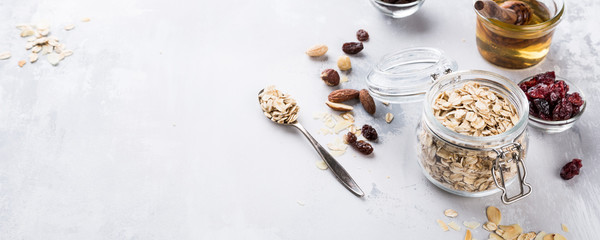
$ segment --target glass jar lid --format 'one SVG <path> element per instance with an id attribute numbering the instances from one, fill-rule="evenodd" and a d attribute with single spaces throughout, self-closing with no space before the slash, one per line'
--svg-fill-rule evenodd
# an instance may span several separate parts
<path id="1" fill-rule="evenodd" d="M 457 70 L 457 64 L 454 60 L 449 58 L 440 50 L 433 48 L 417 47 L 419 48 L 411 48 L 391 53 L 383 57 L 371 70 L 367 76 L 366 80 L 369 92 L 375 98 L 381 101 L 391 103 L 399 103 L 421 101 L 426 93 L 438 76 Z"/>

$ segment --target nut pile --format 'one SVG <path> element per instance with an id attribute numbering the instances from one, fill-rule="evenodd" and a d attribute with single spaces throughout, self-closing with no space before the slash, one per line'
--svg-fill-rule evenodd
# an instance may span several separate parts
<path id="1" fill-rule="evenodd" d="M 511 128 L 519 120 L 514 105 L 488 89 L 472 82 L 466 84 L 461 88 L 443 92 L 436 99 L 432 107 L 434 111 L 434 116 L 446 127 L 464 135 L 477 136 L 489 136 L 499 134 Z M 420 161 L 423 167 L 431 177 L 445 186 L 459 191 L 476 192 L 490 190 L 496 188 L 491 170 L 497 155 L 494 151 L 473 150 L 450 144 L 445 140 L 432 133 L 430 129 L 422 122 L 418 137 L 420 149 L 419 155 Z M 504 174 L 506 181 L 513 178 L 517 172 L 517 167 L 514 161 L 508 162 L 516 152 L 507 153 L 500 161 L 504 164 Z M 523 146 L 520 154 L 524 159 L 525 153 L 525 134 L 521 134 L 515 141 Z"/>
<path id="2" fill-rule="evenodd" d="M 376 108 L 374 100 L 366 89 L 359 90 L 349 89 L 339 89 L 330 93 L 328 97 L 328 101 L 326 101 L 326 105 L 332 109 L 338 111 L 352 111 L 353 107 L 349 105 L 342 103 L 354 99 L 359 98 L 359 100 L 366 112 L 372 115 L 376 112 Z"/>
<path id="3" fill-rule="evenodd" d="M 502 217 L 500 210 L 493 206 L 486 207 L 487 222 L 483 224 L 483 229 L 490 232 L 488 239 L 493 240 L 566 240 L 566 238 L 560 234 L 548 234 L 543 231 L 537 232 L 530 232 L 524 233 L 522 228 L 519 224 L 505 225 L 500 225 Z M 473 240 L 471 230 L 475 231 L 481 224 L 475 221 L 464 221 L 463 225 L 468 228 L 465 233 L 465 240 Z M 456 222 L 452 221 L 447 224 L 443 221 L 439 219 L 435 219 L 437 223 L 443 231 L 449 231 L 449 227 L 456 231 L 460 231 L 461 227 Z M 451 218 L 456 218 L 459 213 L 452 209 L 448 209 L 444 211 L 444 216 Z M 561 223 L 561 227 L 564 232 L 568 232 L 567 227 Z"/>
<path id="4" fill-rule="evenodd" d="M 265 116 L 267 116 L 271 121 L 282 124 L 290 124 L 296 122 L 298 116 L 299 106 L 297 106 L 296 100 L 292 98 L 288 95 L 279 91 L 273 86 L 267 86 L 263 92 L 259 94 L 259 98 L 260 104 Z"/>

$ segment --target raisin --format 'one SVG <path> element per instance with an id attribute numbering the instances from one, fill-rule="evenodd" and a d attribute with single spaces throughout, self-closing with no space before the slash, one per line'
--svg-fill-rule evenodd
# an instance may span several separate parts
<path id="1" fill-rule="evenodd" d="M 357 141 L 357 138 L 355 134 L 351 132 L 348 132 L 345 139 L 347 143 L 352 145 L 353 144 Z"/>
<path id="2" fill-rule="evenodd" d="M 363 154 L 368 155 L 372 153 L 373 151 L 373 147 L 369 143 L 362 140 L 355 142 L 353 145 L 357 150 Z"/>
<path id="3" fill-rule="evenodd" d="M 358 40 L 362 42 L 363 41 L 367 41 L 369 39 L 369 35 L 368 32 L 363 29 L 361 29 L 357 31 L 356 35 Z"/>
<path id="4" fill-rule="evenodd" d="M 582 166 L 582 160 L 580 159 L 573 159 L 573 160 L 562 167 L 560 174 L 561 178 L 562 178 L 566 180 L 572 179 L 575 175 L 579 175 L 580 170 Z"/>
<path id="5" fill-rule="evenodd" d="M 374 141 L 378 139 L 378 136 L 377 132 L 372 126 L 365 124 L 362 128 L 362 135 L 368 140 Z"/>
<path id="6" fill-rule="evenodd" d="M 348 43 L 344 43 L 342 49 L 345 53 L 350 54 L 356 54 L 363 50 L 363 44 L 360 42 L 346 42 Z"/>

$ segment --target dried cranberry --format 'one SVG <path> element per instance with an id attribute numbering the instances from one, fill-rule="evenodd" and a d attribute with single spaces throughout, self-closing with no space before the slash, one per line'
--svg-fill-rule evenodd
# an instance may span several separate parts
<path id="1" fill-rule="evenodd" d="M 362 42 L 363 41 L 367 41 L 369 39 L 369 35 L 368 32 L 363 29 L 361 29 L 357 31 L 356 35 L 358 40 Z"/>
<path id="2" fill-rule="evenodd" d="M 556 80 L 554 72 L 546 72 L 535 76 L 530 80 L 520 83 L 519 86 L 525 93 L 530 103 L 530 115 L 546 120 L 566 120 L 576 115 L 580 112 L 580 108 L 584 103 L 582 98 L 578 93 L 568 94 L 569 87 L 563 80 Z"/>
<path id="3" fill-rule="evenodd" d="M 527 89 L 534 86 L 538 84 L 540 82 L 536 79 L 538 78 L 535 78 L 535 77 L 531 79 L 520 84 L 523 86 L 527 88 Z"/>
<path id="4" fill-rule="evenodd" d="M 360 42 L 346 42 L 348 43 L 344 43 L 342 49 L 345 53 L 350 54 L 356 54 L 363 50 L 363 44 Z"/>
<path id="5" fill-rule="evenodd" d="M 377 132 L 372 126 L 365 124 L 362 128 L 362 134 L 367 140 L 371 140 L 372 141 L 377 140 L 378 136 Z"/>
<path id="6" fill-rule="evenodd" d="M 573 111 L 573 106 L 566 98 L 562 98 L 555 108 L 554 108 L 552 116 L 552 120 L 567 120 L 572 117 Z"/>
<path id="7" fill-rule="evenodd" d="M 553 71 L 543 73 L 535 75 L 534 77 L 537 81 L 542 83 L 549 84 L 554 83 L 555 79 L 556 79 L 555 72 Z"/>
<path id="8" fill-rule="evenodd" d="M 550 90 L 549 86 L 543 83 L 540 83 L 535 86 L 531 88 L 529 88 L 526 94 L 529 97 L 532 99 L 541 99 L 545 98 L 546 95 L 550 93 Z"/>
<path id="9" fill-rule="evenodd" d="M 579 175 L 580 170 L 582 166 L 582 160 L 580 159 L 573 159 L 572 161 L 563 166 L 561 170 L 560 175 L 564 180 L 568 180 L 572 178 L 576 175 Z"/>
<path id="10" fill-rule="evenodd" d="M 362 140 L 355 142 L 352 146 L 356 148 L 357 150 L 363 154 L 368 155 L 372 153 L 373 151 L 373 147 L 369 143 Z"/>
<path id="11" fill-rule="evenodd" d="M 355 134 L 351 132 L 348 132 L 346 136 L 346 142 L 349 144 L 354 144 L 357 140 L 357 138 Z"/>
<path id="12" fill-rule="evenodd" d="M 567 97 L 568 101 L 575 106 L 579 107 L 583 105 L 583 100 L 579 94 L 579 93 L 576 92 L 572 94 L 568 94 Z"/>

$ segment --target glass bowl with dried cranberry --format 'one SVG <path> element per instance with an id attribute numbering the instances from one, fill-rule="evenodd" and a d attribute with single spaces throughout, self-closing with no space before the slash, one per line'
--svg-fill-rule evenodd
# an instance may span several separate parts
<path id="1" fill-rule="evenodd" d="M 582 91 L 575 85 L 564 78 L 556 77 L 555 72 L 545 72 L 522 80 L 518 85 L 525 93 L 529 102 L 529 115 L 530 125 L 546 132 L 553 133 L 561 132 L 571 128 L 584 112 L 586 105 L 585 97 Z"/>
<path id="2" fill-rule="evenodd" d="M 425 0 L 370 0 L 373 6 L 379 10 L 386 15 L 395 18 L 402 18 L 407 17 L 413 14 L 419 10 Z"/>

